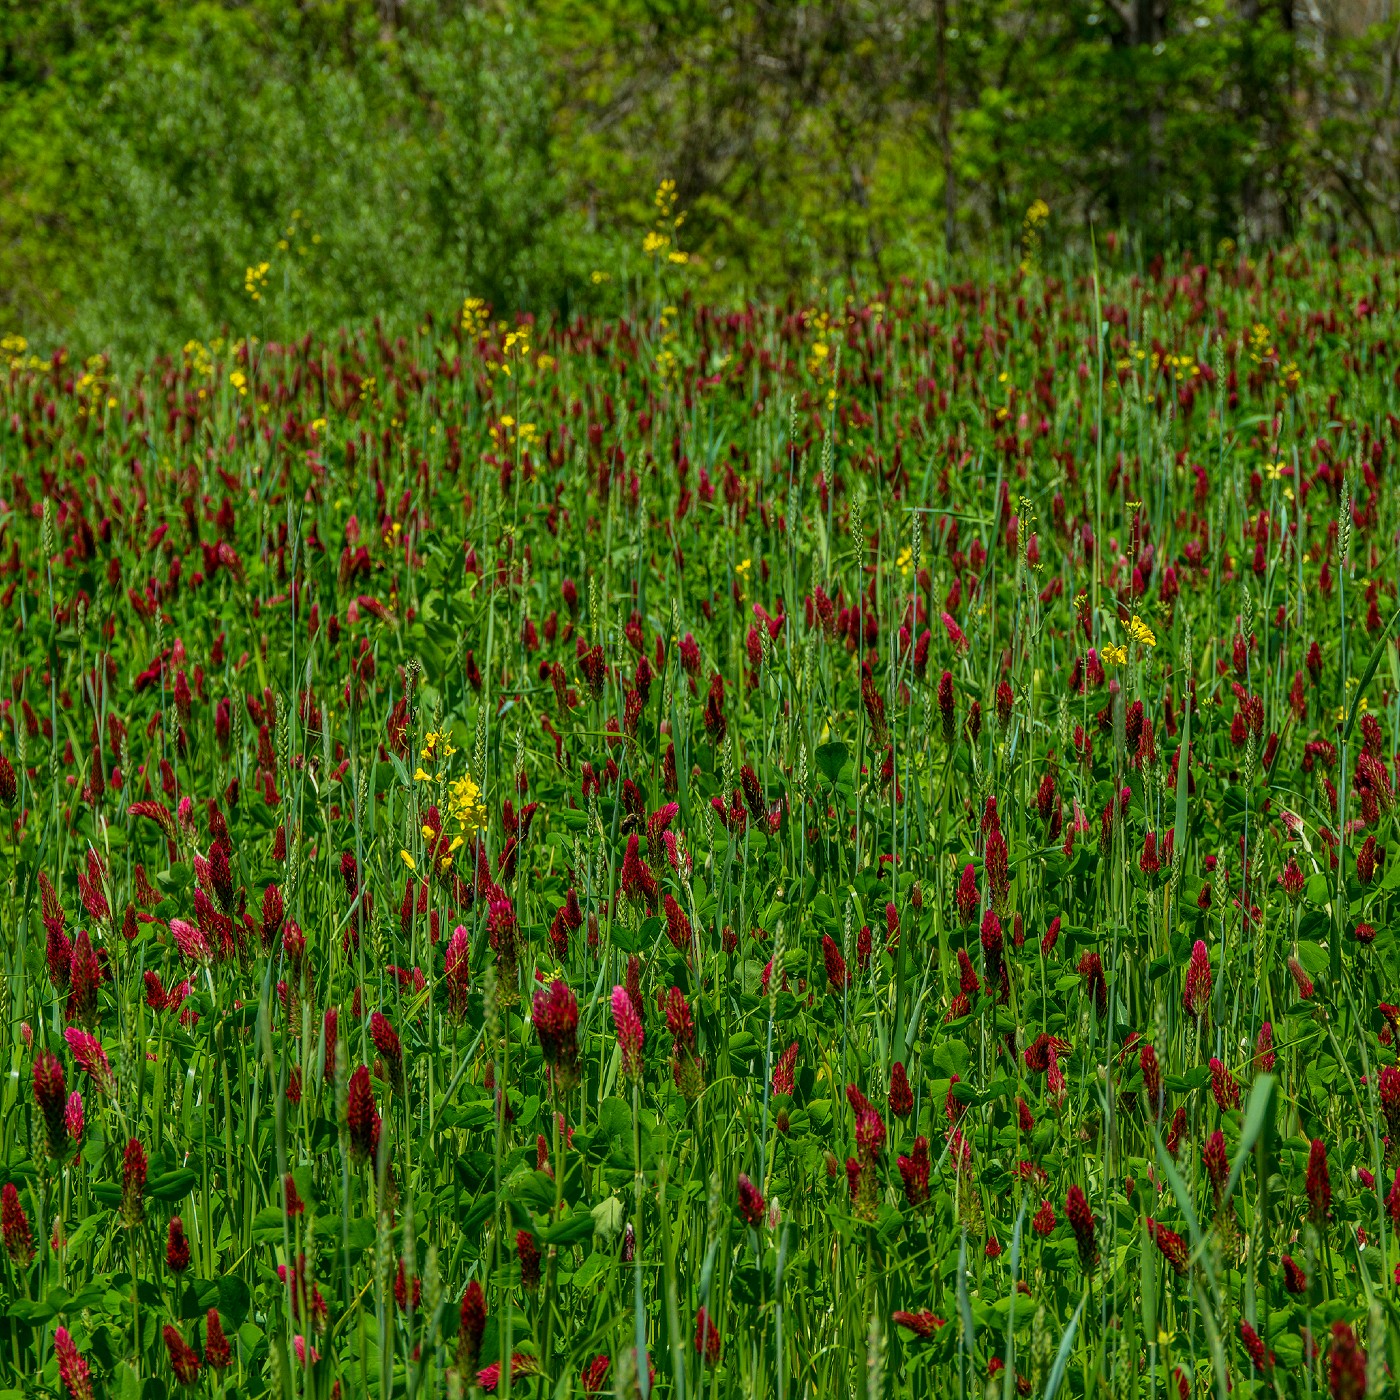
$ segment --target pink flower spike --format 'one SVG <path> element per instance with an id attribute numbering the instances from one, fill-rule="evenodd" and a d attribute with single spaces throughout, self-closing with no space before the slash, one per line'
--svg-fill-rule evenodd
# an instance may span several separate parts
<path id="1" fill-rule="evenodd" d="M 108 1058 L 96 1037 L 77 1028 L 71 1027 L 65 1031 L 65 1039 L 77 1064 L 92 1080 L 97 1091 L 110 1096 L 115 1093 L 115 1080 Z"/>
<path id="2" fill-rule="evenodd" d="M 622 986 L 615 986 L 612 995 L 612 1010 L 621 1053 L 623 1072 L 633 1080 L 640 1079 L 642 1071 L 642 1054 L 644 1039 L 644 1032 L 642 1024 L 626 988 Z"/>

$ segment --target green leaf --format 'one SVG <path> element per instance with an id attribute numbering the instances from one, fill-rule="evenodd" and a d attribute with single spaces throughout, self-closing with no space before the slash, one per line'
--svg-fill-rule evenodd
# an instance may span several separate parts
<path id="1" fill-rule="evenodd" d="M 177 893 L 189 887 L 193 882 L 193 874 L 190 865 L 183 863 L 177 863 L 166 870 L 157 872 L 156 882 L 165 893 Z"/>
<path id="2" fill-rule="evenodd" d="M 582 1291 L 590 1287 L 602 1272 L 609 1261 L 608 1256 L 602 1250 L 595 1250 L 574 1273 L 572 1277 L 572 1286 L 577 1290 Z"/>
<path id="3" fill-rule="evenodd" d="M 1082 1297 L 1060 1341 L 1046 1385 L 1044 1400 L 1054 1400 L 1066 1373 L 1073 1350 L 1075 1337 L 1088 1296 L 1087 1291 Z"/>
<path id="4" fill-rule="evenodd" d="M 80 1222 L 69 1237 L 67 1247 L 71 1254 L 104 1228 L 110 1219 L 109 1213 L 102 1210 L 94 1210 Z"/>
<path id="5" fill-rule="evenodd" d="M 835 784 L 849 757 L 848 745 L 840 741 L 832 741 L 818 746 L 815 753 L 816 766 L 829 783 Z"/>
<path id="6" fill-rule="evenodd" d="M 1241 1175 L 1245 1162 L 1268 1122 L 1276 1080 L 1274 1076 L 1264 1073 L 1256 1077 L 1251 1088 L 1239 1141 L 1222 1198 L 1222 1208 L 1229 1201 Z"/>
<path id="7" fill-rule="evenodd" d="M 154 1199 L 166 1202 L 177 1202 L 188 1194 L 198 1180 L 196 1172 L 187 1168 L 180 1168 L 156 1176 L 148 1181 L 147 1192 Z"/>
<path id="8" fill-rule="evenodd" d="M 495 1207 L 495 1192 L 487 1192 L 473 1203 L 465 1212 L 462 1217 L 461 1228 L 464 1234 L 474 1229 L 490 1215 Z"/>
<path id="9" fill-rule="evenodd" d="M 220 1313 L 231 1321 L 234 1326 L 240 1326 L 247 1317 L 251 1302 L 251 1296 L 248 1284 L 238 1274 L 221 1274 L 217 1282 L 218 1298 L 218 1305 Z"/>
<path id="10" fill-rule="evenodd" d="M 967 1074 L 969 1058 L 968 1048 L 965 1042 L 950 1038 L 939 1044 L 934 1051 L 932 1058 L 932 1066 L 937 1077 L 950 1078 L 956 1073 L 961 1081 Z"/>
<path id="11" fill-rule="evenodd" d="M 590 1208 L 579 1206 L 541 1234 L 541 1239 L 544 1243 L 554 1245 L 564 1245 L 571 1244 L 592 1234 L 596 1223 Z"/>
<path id="12" fill-rule="evenodd" d="M 1189 787 L 1191 698 L 1188 684 L 1184 699 L 1182 739 L 1179 749 L 1175 818 L 1173 841 L 1173 863 L 1180 868 L 1185 869 L 1185 850 L 1184 846 Z"/>

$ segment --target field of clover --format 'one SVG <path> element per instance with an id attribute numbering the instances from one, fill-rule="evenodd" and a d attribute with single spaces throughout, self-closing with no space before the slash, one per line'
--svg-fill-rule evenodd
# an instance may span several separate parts
<path id="1" fill-rule="evenodd" d="M 1400 1012 L 1395 789 L 1400 663 L 1394 639 L 1400 426 L 1400 281 L 1395 260 L 1324 246 L 1134 263 L 1111 243 L 1098 261 L 721 308 L 699 304 L 664 257 L 621 320 L 501 319 L 477 300 L 394 338 L 377 328 L 283 345 L 241 333 L 123 370 L 6 340 L 0 370 L 0 987 L 7 1067 L 0 1085 L 0 1396 L 95 1397 L 763 1396 L 1378 1397 L 1400 1363 Z"/>

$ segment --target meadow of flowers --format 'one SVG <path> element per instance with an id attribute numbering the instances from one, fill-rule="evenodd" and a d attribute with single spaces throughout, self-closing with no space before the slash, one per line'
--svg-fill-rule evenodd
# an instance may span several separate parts
<path id="1" fill-rule="evenodd" d="M 1326 247 L 1129 266 L 1111 245 L 1094 264 L 821 296 L 815 304 L 698 305 L 663 245 L 648 289 L 619 321 L 500 320 L 478 301 L 407 336 L 195 343 L 130 373 L 5 341 L 0 398 L 0 917 L 8 1070 L 0 1084 L 0 1396 L 816 1396 L 1375 1396 L 1400 1362 L 1400 999 L 1394 780 L 1400 688 L 1395 640 L 1400 294 L 1395 262 Z"/>

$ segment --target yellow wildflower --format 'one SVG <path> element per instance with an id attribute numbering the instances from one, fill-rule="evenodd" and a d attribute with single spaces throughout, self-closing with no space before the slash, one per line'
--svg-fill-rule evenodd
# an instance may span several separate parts
<path id="1" fill-rule="evenodd" d="M 424 737 L 424 744 L 420 752 L 420 758 L 426 761 L 436 761 L 451 757 L 456 753 L 456 749 L 450 742 L 450 735 L 444 731 L 431 731 Z"/>
<path id="2" fill-rule="evenodd" d="M 469 774 L 449 784 L 448 815 L 469 835 L 486 824 L 487 815 L 478 786 Z"/>
<path id="3" fill-rule="evenodd" d="M 1156 639 L 1152 631 L 1140 617 L 1135 614 L 1127 625 L 1127 631 L 1132 638 L 1147 647 L 1155 647 Z"/>

